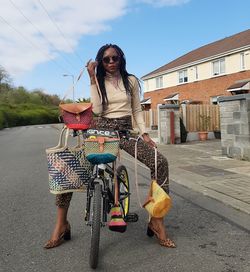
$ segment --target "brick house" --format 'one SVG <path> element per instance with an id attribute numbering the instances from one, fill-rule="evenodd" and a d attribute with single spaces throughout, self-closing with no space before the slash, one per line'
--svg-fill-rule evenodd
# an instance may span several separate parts
<path id="1" fill-rule="evenodd" d="M 188 53 L 143 76 L 142 78 L 144 86 L 144 99 L 142 105 L 146 101 L 151 103 L 151 109 L 156 109 L 158 104 L 173 103 L 195 103 L 208 104 L 217 103 L 218 96 L 230 96 L 234 94 L 245 93 L 249 92 L 250 88 L 250 29 L 214 42 L 203 46 Z"/>

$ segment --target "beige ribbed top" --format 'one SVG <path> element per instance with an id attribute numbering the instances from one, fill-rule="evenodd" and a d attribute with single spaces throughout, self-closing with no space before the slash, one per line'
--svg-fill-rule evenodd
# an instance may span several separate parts
<path id="1" fill-rule="evenodd" d="M 146 132 L 145 128 L 145 124 L 140 102 L 139 90 L 139 86 L 137 81 L 134 76 L 129 76 L 129 80 L 131 81 L 133 88 L 132 93 L 132 97 L 126 94 L 125 88 L 121 78 L 120 78 L 116 87 L 111 81 L 108 77 L 105 80 L 105 85 L 109 104 L 107 108 L 102 115 L 103 117 L 110 118 L 118 118 L 126 116 L 133 116 L 134 119 L 142 135 L 145 131 Z M 98 115 L 102 114 L 102 106 L 100 97 L 98 94 L 97 85 L 91 85 L 91 101 L 93 105 L 93 112 Z"/>

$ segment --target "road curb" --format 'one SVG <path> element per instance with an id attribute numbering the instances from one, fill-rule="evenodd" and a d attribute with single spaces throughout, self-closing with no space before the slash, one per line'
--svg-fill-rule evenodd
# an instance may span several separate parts
<path id="1" fill-rule="evenodd" d="M 208 195 L 204 195 L 199 191 L 191 190 L 186 186 L 180 184 L 176 182 L 171 179 L 171 184 L 170 189 L 173 194 L 182 198 L 201 208 L 213 213 L 234 224 L 246 231 L 250 233 L 249 216 L 250 215 L 242 211 L 236 209 L 230 205 L 227 205 L 218 199 L 212 198 Z"/>
<path id="2" fill-rule="evenodd" d="M 216 200 L 239 211 L 246 213 L 246 214 L 250 215 L 250 209 L 249 204 L 245 203 L 241 201 L 226 195 L 204 187 L 198 184 L 191 181 L 185 181 L 185 183 L 180 180 L 178 180 L 178 178 L 173 177 L 172 176 L 171 181 L 176 183 L 182 186 L 211 198 Z"/>

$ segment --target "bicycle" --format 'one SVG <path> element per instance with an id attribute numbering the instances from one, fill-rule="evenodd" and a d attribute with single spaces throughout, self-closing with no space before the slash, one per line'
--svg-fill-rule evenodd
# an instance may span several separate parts
<path id="1" fill-rule="evenodd" d="M 99 254 L 100 233 L 101 227 L 104 227 L 108 221 L 108 215 L 112 207 L 114 206 L 115 195 L 114 184 L 114 162 L 111 163 L 94 165 L 92 174 L 87 185 L 87 194 L 85 216 L 86 224 L 91 227 L 90 251 L 89 260 L 90 267 L 94 269 L 97 267 Z M 138 219 L 138 215 L 134 213 L 129 213 L 130 199 L 130 195 L 129 178 L 126 167 L 123 165 L 119 165 L 115 172 L 117 177 L 118 187 L 118 198 L 119 204 L 122 210 L 123 218 L 126 222 L 136 222 Z M 120 137 L 129 137 L 129 131 L 118 131 Z M 106 133 L 103 131 L 95 130 L 95 135 Z M 87 132 L 83 132 L 84 138 L 86 138 Z"/>

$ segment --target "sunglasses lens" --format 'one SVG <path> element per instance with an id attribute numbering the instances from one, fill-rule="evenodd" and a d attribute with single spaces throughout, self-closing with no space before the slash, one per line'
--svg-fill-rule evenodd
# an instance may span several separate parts
<path id="1" fill-rule="evenodd" d="M 119 56 L 113 56 L 112 58 L 113 62 L 115 62 L 119 61 Z"/>
<path id="2" fill-rule="evenodd" d="M 110 58 L 108 57 L 104 57 L 103 60 L 104 63 L 108 64 L 110 62 Z"/>
<path id="3" fill-rule="evenodd" d="M 110 56 L 112 57 L 106 56 L 108 57 L 104 57 L 103 60 L 104 63 L 109 64 L 111 62 L 111 58 L 113 62 L 118 62 L 120 58 L 118 57 L 120 56 Z"/>

